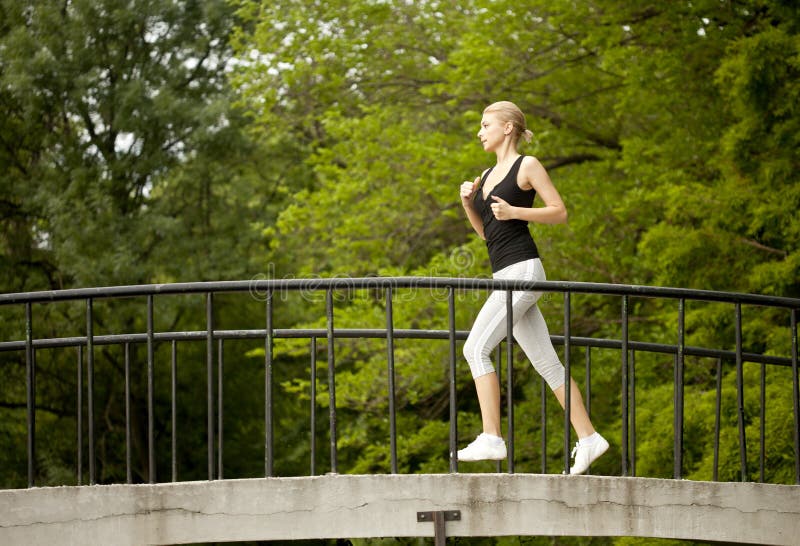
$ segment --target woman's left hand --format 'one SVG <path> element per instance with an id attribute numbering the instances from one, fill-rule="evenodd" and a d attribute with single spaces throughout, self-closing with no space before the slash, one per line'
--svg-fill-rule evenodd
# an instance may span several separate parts
<path id="1" fill-rule="evenodd" d="M 490 205 L 495 218 L 499 220 L 509 220 L 514 219 L 513 213 L 515 208 L 501 198 L 493 195 L 492 198 L 495 202 Z"/>

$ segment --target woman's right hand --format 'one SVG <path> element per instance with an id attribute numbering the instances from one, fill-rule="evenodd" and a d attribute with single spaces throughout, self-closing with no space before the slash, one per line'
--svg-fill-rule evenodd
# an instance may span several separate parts
<path id="1" fill-rule="evenodd" d="M 474 193 L 478 188 L 480 184 L 480 177 L 476 177 L 476 178 L 473 182 L 465 181 L 461 184 L 460 191 L 461 200 L 463 205 L 471 204 Z"/>

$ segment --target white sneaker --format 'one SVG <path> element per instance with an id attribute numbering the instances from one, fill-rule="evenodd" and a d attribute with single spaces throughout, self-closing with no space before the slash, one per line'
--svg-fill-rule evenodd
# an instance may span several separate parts
<path id="1" fill-rule="evenodd" d="M 571 454 L 574 459 L 574 464 L 570 469 L 570 474 L 573 475 L 581 474 L 586 471 L 589 466 L 608 449 L 609 443 L 598 433 L 595 441 L 587 445 L 578 441 L 575 446 Z"/>
<path id="2" fill-rule="evenodd" d="M 458 461 L 504 460 L 507 456 L 506 444 L 503 440 L 496 437 L 482 433 L 465 448 L 458 451 Z"/>

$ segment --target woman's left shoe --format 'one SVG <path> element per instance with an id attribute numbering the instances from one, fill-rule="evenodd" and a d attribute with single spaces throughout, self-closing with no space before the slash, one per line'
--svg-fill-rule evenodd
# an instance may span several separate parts
<path id="1" fill-rule="evenodd" d="M 598 432 L 597 436 L 591 444 L 582 443 L 579 439 L 572 451 L 572 456 L 574 459 L 574 464 L 570 469 L 570 474 L 573 475 L 581 474 L 586 471 L 591 464 L 604 453 L 609 449 L 609 444 Z"/>
<path id="2" fill-rule="evenodd" d="M 458 451 L 457 456 L 459 461 L 501 460 L 506 458 L 507 451 L 505 443 L 501 438 L 482 433 L 466 447 Z"/>

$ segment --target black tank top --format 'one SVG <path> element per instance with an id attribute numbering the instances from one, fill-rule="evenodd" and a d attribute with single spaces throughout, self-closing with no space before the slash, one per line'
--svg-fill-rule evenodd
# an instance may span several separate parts
<path id="1" fill-rule="evenodd" d="M 515 263 L 539 257 L 538 250 L 528 228 L 528 222 L 521 220 L 498 220 L 494 217 L 490 205 L 495 202 L 491 196 L 498 196 L 513 206 L 524 207 L 531 207 L 535 196 L 535 190 L 522 190 L 517 183 L 517 175 L 524 156 L 520 156 L 514 163 L 505 178 L 496 185 L 484 201 L 483 194 L 483 185 L 494 167 L 490 168 L 482 178 L 474 200 L 475 207 L 482 219 L 485 237 L 493 273 Z"/>

